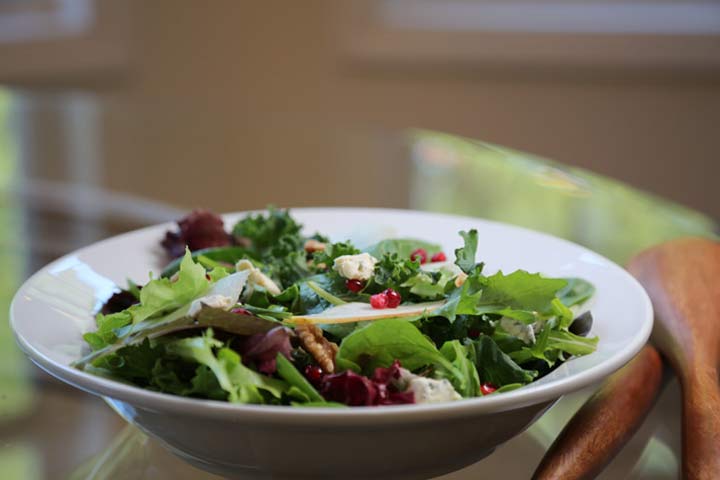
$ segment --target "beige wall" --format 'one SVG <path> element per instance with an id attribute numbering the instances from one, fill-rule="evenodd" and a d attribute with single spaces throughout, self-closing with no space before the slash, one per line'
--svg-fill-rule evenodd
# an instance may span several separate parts
<path id="1" fill-rule="evenodd" d="M 111 187 L 189 206 L 200 204 L 224 210 L 264 206 L 268 202 L 283 204 L 358 204 L 403 206 L 407 204 L 407 160 L 394 132 L 405 127 L 414 126 L 453 132 L 521 149 L 612 176 L 720 217 L 720 197 L 716 184 L 720 174 L 720 76 L 716 73 L 595 71 L 551 70 L 427 64 L 397 66 L 357 62 L 339 46 L 346 28 L 337 1 L 218 1 L 138 0 L 131 5 L 130 65 L 120 80 L 92 85 L 98 90 L 102 114 L 104 181 Z"/>

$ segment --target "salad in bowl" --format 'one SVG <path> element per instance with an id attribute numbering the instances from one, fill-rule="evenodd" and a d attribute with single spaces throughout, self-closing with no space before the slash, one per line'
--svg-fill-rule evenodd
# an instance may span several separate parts
<path id="1" fill-rule="evenodd" d="M 297 407 L 362 407 L 449 402 L 503 393 L 534 382 L 570 359 L 596 351 L 598 337 L 588 337 L 593 315 L 582 307 L 594 295 L 595 287 L 584 278 L 553 278 L 525 270 L 485 272 L 483 261 L 483 240 L 474 228 L 458 232 L 463 244 L 452 252 L 445 251 L 430 238 L 388 238 L 361 248 L 349 240 L 332 242 L 321 231 L 308 236 L 290 211 L 271 208 L 265 212 L 248 214 L 227 226 L 221 217 L 203 209 L 191 212 L 159 241 L 168 266 L 142 286 L 132 282 L 106 299 L 96 317 L 96 328 L 83 335 L 89 350 L 72 365 L 78 369 L 157 392 L 243 404 L 282 405 Z"/>

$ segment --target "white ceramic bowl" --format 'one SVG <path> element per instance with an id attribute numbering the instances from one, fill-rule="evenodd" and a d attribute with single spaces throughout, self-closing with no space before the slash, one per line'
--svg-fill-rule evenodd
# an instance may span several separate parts
<path id="1" fill-rule="evenodd" d="M 559 397 L 597 381 L 619 368 L 638 352 L 648 338 L 652 325 L 651 303 L 641 286 L 623 269 L 599 255 L 567 241 L 517 227 L 465 217 L 399 210 L 334 208 L 292 210 L 309 232 L 322 231 L 335 240 L 353 239 L 360 245 L 393 236 L 406 236 L 438 241 L 449 254 L 462 243 L 457 231 L 475 228 L 479 231 L 478 260 L 486 261 L 486 271 L 524 269 L 552 276 L 577 276 L 590 280 L 598 289 L 591 306 L 595 321 L 591 334 L 601 337 L 596 353 L 570 360 L 540 380 L 512 392 L 443 404 L 335 409 L 236 405 L 156 393 L 88 374 L 68 366 L 87 349 L 80 335 L 95 328 L 92 312 L 112 293 L 115 284 L 124 285 L 127 278 L 144 283 L 150 270 L 158 272 L 164 262 L 158 244 L 169 224 L 147 228 L 115 237 L 77 251 L 46 266 L 26 282 L 16 294 L 11 307 L 11 324 L 20 346 L 38 366 L 62 380 L 88 392 L 104 397 L 119 414 L 162 442 L 175 453 L 198 467 L 235 478 L 425 478 L 458 469 L 488 455 L 494 448 L 524 430 Z M 230 214 L 225 217 L 228 225 L 243 214 Z"/>

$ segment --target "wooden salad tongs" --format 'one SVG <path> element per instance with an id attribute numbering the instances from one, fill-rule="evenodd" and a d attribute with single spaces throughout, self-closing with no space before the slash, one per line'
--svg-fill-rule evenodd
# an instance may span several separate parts
<path id="1" fill-rule="evenodd" d="M 605 381 L 600 388 L 578 411 L 551 446 L 532 477 L 537 480 L 560 479 L 588 479 L 596 477 L 637 430 L 654 403 L 663 383 L 663 360 L 658 353 L 658 349 L 672 368 L 680 382 L 683 400 L 682 425 L 682 472 L 685 479 L 720 480 L 720 390 L 718 372 L 720 361 L 720 244 L 709 239 L 687 238 L 665 243 L 642 252 L 629 262 L 628 269 L 645 288 L 653 303 L 656 318 L 650 342 L 632 361 Z"/>

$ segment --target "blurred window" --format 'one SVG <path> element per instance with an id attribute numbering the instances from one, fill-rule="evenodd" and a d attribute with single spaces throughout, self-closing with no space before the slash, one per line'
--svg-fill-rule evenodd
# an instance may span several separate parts
<path id="1" fill-rule="evenodd" d="M 355 60 L 393 68 L 409 64 L 416 65 L 428 64 L 445 66 L 468 65 L 474 68 L 492 68 L 500 66 L 553 68 L 560 67 L 614 70 L 622 76 L 629 70 L 658 70 L 675 75 L 720 70 L 720 1 L 617 0 L 343 0 L 343 9 L 350 12 L 339 30 L 343 52 Z"/>
<path id="2" fill-rule="evenodd" d="M 0 0 L 0 42 L 16 42 L 77 35 L 89 29 L 93 25 L 94 6 L 91 0 Z"/>
<path id="3" fill-rule="evenodd" d="M 379 6 L 381 19 L 388 25 L 397 28 L 425 30 L 470 30 L 496 32 L 626 34 L 711 34 L 720 34 L 720 2 L 654 1 L 585 1 L 454 0 L 384 0 Z"/>

